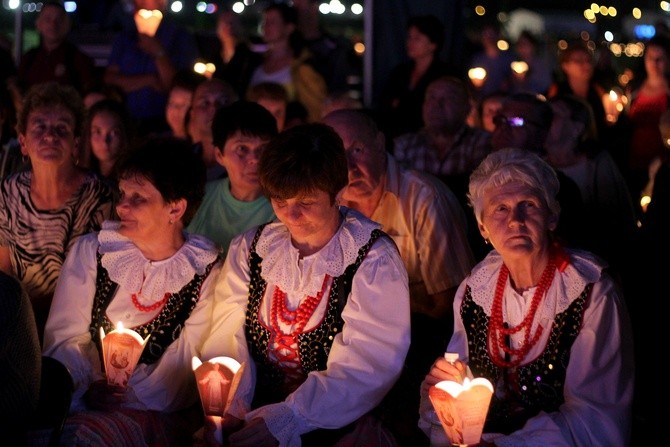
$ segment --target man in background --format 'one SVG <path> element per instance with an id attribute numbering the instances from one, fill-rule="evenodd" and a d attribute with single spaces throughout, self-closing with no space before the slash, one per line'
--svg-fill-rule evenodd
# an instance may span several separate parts
<path id="1" fill-rule="evenodd" d="M 338 203 L 357 210 L 369 218 L 381 224 L 383 229 L 396 243 L 408 273 L 410 294 L 411 328 L 411 343 L 405 364 L 405 373 L 390 396 L 391 423 L 402 445 L 417 445 L 415 430 L 417 425 L 419 386 L 434 359 L 444 353 L 453 328 L 453 299 L 457 288 L 474 264 L 474 257 L 467 241 L 465 215 L 456 197 L 444 183 L 429 174 L 402 168 L 386 150 L 385 137 L 371 117 L 361 110 L 343 109 L 329 113 L 322 121 L 334 128 L 343 140 L 348 162 L 349 182 L 340 194 Z"/>
<path id="2" fill-rule="evenodd" d="M 31 85 L 52 81 L 73 86 L 80 94 L 94 83 L 96 76 L 94 63 L 92 58 L 83 52 L 73 43 L 67 40 L 71 29 L 70 19 L 61 1 L 45 1 L 36 19 L 35 26 L 40 38 L 40 45 L 27 51 L 21 59 L 16 80 L 21 91 L 26 91 Z"/>
<path id="3" fill-rule="evenodd" d="M 141 10 L 160 11 L 163 17 L 153 35 L 138 31 L 137 26 L 132 26 L 119 32 L 112 45 L 111 53 L 104 74 L 104 82 L 121 87 L 126 95 L 126 102 L 131 117 L 137 121 L 138 133 L 160 133 L 168 130 L 164 115 L 169 89 L 178 70 L 192 69 L 199 53 L 195 39 L 186 28 L 174 22 L 167 13 L 167 0 L 134 0 L 135 13 Z"/>

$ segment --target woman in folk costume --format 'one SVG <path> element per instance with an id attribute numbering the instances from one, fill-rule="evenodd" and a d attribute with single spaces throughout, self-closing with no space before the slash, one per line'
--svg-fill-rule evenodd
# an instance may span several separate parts
<path id="1" fill-rule="evenodd" d="M 504 149 L 490 154 L 471 175 L 468 194 L 482 235 L 495 249 L 475 267 L 459 288 L 454 302 L 455 328 L 447 350 L 458 353 L 461 360 L 452 365 L 443 358 L 437 360 L 423 383 L 420 427 L 427 432 L 431 418 L 428 388 L 441 380 L 460 380 L 467 364 L 474 376 L 487 378 L 495 388 L 483 435 L 484 445 L 509 446 L 626 446 L 630 437 L 634 371 L 631 326 L 621 291 L 607 271 L 604 261 L 587 252 L 560 246 L 552 242 L 552 233 L 557 224 L 560 208 L 556 199 L 559 183 L 553 169 L 536 155 L 524 150 Z"/>
<path id="2" fill-rule="evenodd" d="M 228 345 L 206 346 L 208 352 L 220 349 L 218 355 L 229 355 L 249 366 L 223 420 L 223 433 L 230 445 L 265 446 L 333 445 L 353 439 L 371 429 L 378 434 L 387 434 L 370 413 L 381 402 L 400 374 L 409 344 L 409 303 L 407 274 L 396 246 L 377 224 L 355 211 L 335 204 L 336 195 L 347 183 L 347 162 L 342 141 L 331 127 L 317 123 L 302 125 L 286 130 L 271 141 L 261 156 L 259 168 L 260 182 L 274 209 L 278 220 L 251 229 L 233 240 L 217 286 L 213 328 L 216 344 L 223 338 Z"/>
<path id="3" fill-rule="evenodd" d="M 63 265 L 45 332 L 45 355 L 55 357 L 68 367 L 75 382 L 75 393 L 62 438 L 64 445 L 184 445 L 198 427 L 198 423 L 188 424 L 188 408 L 197 416 L 202 415 L 191 364 L 192 356 L 202 356 L 201 348 L 210 328 L 215 278 L 222 264 L 216 245 L 207 238 L 186 233 L 184 228 L 192 218 L 204 195 L 205 169 L 202 160 L 193 152 L 189 143 L 175 138 L 151 140 L 122 160 L 119 172 L 120 197 L 116 209 L 119 221 L 104 221 L 101 231 L 80 237 Z M 142 339 L 149 337 L 137 364 L 125 387 L 108 384 L 104 373 L 100 329 L 109 334 L 119 322 L 138 333 Z"/>

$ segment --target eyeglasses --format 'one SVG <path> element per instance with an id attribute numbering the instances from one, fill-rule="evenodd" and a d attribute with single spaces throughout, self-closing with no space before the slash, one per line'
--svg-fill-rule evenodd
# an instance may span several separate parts
<path id="1" fill-rule="evenodd" d="M 515 117 L 507 117 L 503 115 L 497 115 L 493 117 L 493 122 L 497 128 L 497 126 L 506 126 L 516 128 L 524 127 L 530 124 L 534 125 L 538 127 L 543 127 L 536 122 L 527 119 L 523 117 L 513 116 Z"/>

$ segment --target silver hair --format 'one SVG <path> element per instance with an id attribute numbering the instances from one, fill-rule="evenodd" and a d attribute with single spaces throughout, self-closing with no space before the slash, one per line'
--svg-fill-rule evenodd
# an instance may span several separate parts
<path id="1" fill-rule="evenodd" d="M 521 182 L 538 193 L 553 215 L 560 216 L 560 206 L 556 197 L 559 191 L 559 181 L 554 169 L 536 154 L 522 149 L 509 148 L 491 152 L 471 174 L 469 183 L 468 200 L 470 205 L 473 209 L 478 223 L 482 224 L 482 215 L 484 208 L 484 195 L 490 188 L 499 188 L 511 182 Z"/>

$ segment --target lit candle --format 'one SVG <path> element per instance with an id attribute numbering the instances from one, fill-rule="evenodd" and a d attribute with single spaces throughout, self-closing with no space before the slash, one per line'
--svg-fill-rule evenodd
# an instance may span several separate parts
<path id="1" fill-rule="evenodd" d="M 125 387 L 137 364 L 150 335 L 143 339 L 135 331 L 125 328 L 120 320 L 114 329 L 109 334 L 105 334 L 104 329 L 100 326 L 100 336 L 103 353 L 104 369 L 109 385 L 117 385 Z"/>
<path id="2" fill-rule="evenodd" d="M 195 376 L 200 398 L 206 418 L 214 422 L 215 426 L 215 437 L 219 443 L 223 442 L 221 427 L 224 415 L 230 403 L 235 396 L 244 367 L 244 363 L 241 364 L 232 358 L 223 356 L 214 358 L 204 363 L 195 355 L 192 359 L 192 367 Z"/>
<path id="3" fill-rule="evenodd" d="M 487 73 L 485 69 L 481 67 L 475 67 L 468 70 L 468 76 L 472 83 L 476 88 L 479 88 L 483 85 L 487 75 Z"/>
<path id="4" fill-rule="evenodd" d="M 510 64 L 510 68 L 511 67 L 513 72 L 519 75 L 523 76 L 528 70 L 528 64 L 523 61 L 515 61 Z"/>
<path id="5" fill-rule="evenodd" d="M 429 397 L 437 414 L 441 424 L 452 444 L 461 446 L 479 443 L 493 392 L 493 387 L 490 381 L 484 378 L 477 378 L 473 379 L 465 378 L 462 384 L 452 381 L 441 381 L 429 389 Z"/>
<path id="6" fill-rule="evenodd" d="M 138 32 L 152 37 L 155 35 L 156 31 L 159 26 L 163 16 L 162 12 L 159 10 L 155 10 L 139 9 L 134 16 L 134 19 Z"/>
<path id="7" fill-rule="evenodd" d="M 199 74 L 204 76 L 208 79 L 211 79 L 213 75 L 216 70 L 216 66 L 212 63 L 197 61 L 193 67 L 193 71 Z"/>
<path id="8" fill-rule="evenodd" d="M 620 114 L 624 109 L 628 98 L 621 92 L 616 89 L 612 89 L 608 94 L 603 94 L 602 100 L 606 115 L 606 121 L 611 124 L 616 123 Z"/>

